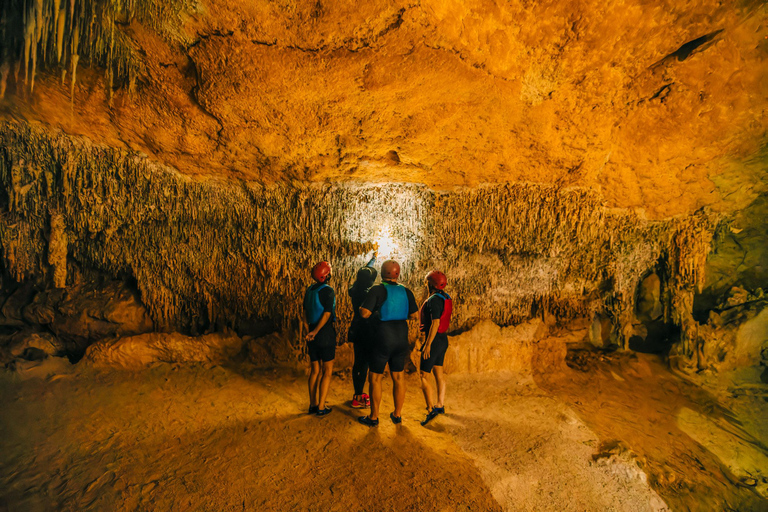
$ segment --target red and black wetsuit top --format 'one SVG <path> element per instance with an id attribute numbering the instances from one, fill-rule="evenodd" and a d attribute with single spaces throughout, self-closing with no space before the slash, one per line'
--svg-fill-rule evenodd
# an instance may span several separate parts
<path id="1" fill-rule="evenodd" d="M 440 323 L 438 329 L 438 334 L 442 334 L 447 332 L 449 328 L 452 311 L 452 299 L 445 291 L 437 291 L 428 298 L 422 305 L 420 309 L 420 330 L 425 333 L 428 333 L 433 320 L 439 319 Z"/>

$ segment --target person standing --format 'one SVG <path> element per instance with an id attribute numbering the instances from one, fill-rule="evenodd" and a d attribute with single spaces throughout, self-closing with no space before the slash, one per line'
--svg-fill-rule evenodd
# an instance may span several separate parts
<path id="1" fill-rule="evenodd" d="M 394 411 L 389 415 L 394 424 L 402 423 L 401 415 L 405 397 L 405 380 L 404 373 L 405 361 L 409 354 L 408 331 L 408 318 L 416 315 L 418 308 L 413 293 L 407 288 L 397 283 L 400 273 L 400 264 L 393 260 L 387 260 L 382 264 L 381 271 L 382 283 L 372 287 L 366 296 L 360 309 L 360 313 L 363 318 L 374 317 L 373 327 L 374 331 L 373 344 L 369 353 L 369 387 L 371 398 L 371 409 L 369 415 L 357 418 L 359 422 L 368 426 L 377 426 L 382 392 L 382 381 L 384 370 L 388 364 L 393 384 Z"/>
<path id="2" fill-rule="evenodd" d="M 448 347 L 447 331 L 449 327 L 452 310 L 452 299 L 444 290 L 447 284 L 446 276 L 441 271 L 430 271 L 426 277 L 426 283 L 429 293 L 429 297 L 422 305 L 419 312 L 420 320 L 420 329 L 425 335 L 420 362 L 420 370 L 421 384 L 428 411 L 427 416 L 420 424 L 425 425 L 439 415 L 445 413 L 444 404 L 446 385 L 443 369 L 444 358 Z M 430 372 L 434 375 L 436 387 L 436 394 L 429 381 Z"/>
<path id="3" fill-rule="evenodd" d="M 330 413 L 332 409 L 326 406 L 326 400 L 331 380 L 336 347 L 335 314 L 336 299 L 334 289 L 328 284 L 331 278 L 331 265 L 326 261 L 321 261 L 312 268 L 311 275 L 315 282 L 307 288 L 304 299 L 304 309 L 308 332 L 305 338 L 311 365 L 308 384 L 310 403 L 308 413 L 324 416 Z"/>
<path id="4" fill-rule="evenodd" d="M 370 405 L 370 396 L 364 393 L 364 387 L 368 377 L 368 352 L 370 348 L 372 332 L 370 328 L 370 321 L 362 317 L 359 310 L 368 292 L 373 285 L 377 276 L 377 272 L 374 266 L 376 259 L 376 252 L 364 267 L 358 270 L 355 282 L 350 286 L 348 291 L 353 307 L 353 318 L 348 331 L 348 341 L 353 342 L 354 354 L 354 361 L 352 371 L 352 377 L 354 392 L 352 403 L 352 408 L 364 408 Z"/>

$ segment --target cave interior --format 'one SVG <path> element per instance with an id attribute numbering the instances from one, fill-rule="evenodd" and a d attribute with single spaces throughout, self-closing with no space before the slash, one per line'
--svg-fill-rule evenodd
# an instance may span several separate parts
<path id="1" fill-rule="evenodd" d="M 649 510 L 768 510 L 768 5 L 758 0 L 623 0 L 424 0 L 414 3 L 398 0 L 5 0 L 0 7 L 0 365 L 0 510 Z M 435 269 L 445 273 L 453 305 L 446 356 L 447 412 L 425 426 L 419 370 L 423 333 L 410 321 L 403 424 L 388 421 L 393 399 L 385 374 L 381 426 L 362 427 L 352 405 L 354 346 L 347 334 L 355 312 L 347 290 L 371 256 L 400 261 L 401 279 L 421 305 L 430 295 L 423 276 Z M 308 355 L 303 297 L 317 261 L 331 263 L 337 345 L 328 401 L 334 413 L 320 419 L 307 414 Z"/>

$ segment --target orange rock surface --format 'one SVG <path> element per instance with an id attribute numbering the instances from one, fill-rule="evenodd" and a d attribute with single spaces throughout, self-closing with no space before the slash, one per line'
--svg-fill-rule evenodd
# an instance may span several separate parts
<path id="1" fill-rule="evenodd" d="M 133 148 L 190 175 L 221 176 L 258 180 L 387 181 L 423 183 L 436 188 L 519 181 L 595 187 L 602 191 L 610 207 L 642 208 L 651 219 L 685 214 L 707 205 L 727 211 L 744 207 L 766 188 L 765 158 L 768 94 L 768 13 L 763 2 L 673 1 L 473 1 L 375 2 L 259 1 L 245 3 L 205 0 L 172 30 L 172 20 L 165 21 L 166 30 L 151 29 L 135 20 L 121 27 L 142 55 L 148 71 L 134 94 L 118 88 L 110 101 L 100 69 L 79 69 L 73 103 L 69 98 L 69 85 L 50 73 L 39 76 L 33 93 L 12 82 L 0 109 L 3 116 L 34 120 L 114 146 Z"/>

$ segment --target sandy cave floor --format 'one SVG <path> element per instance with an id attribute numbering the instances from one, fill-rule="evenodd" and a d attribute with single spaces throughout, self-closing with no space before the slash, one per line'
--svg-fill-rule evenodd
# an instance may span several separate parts
<path id="1" fill-rule="evenodd" d="M 663 367 L 658 361 L 634 358 L 621 361 L 584 360 L 591 372 L 537 373 L 527 377 L 509 373 L 450 376 L 447 413 L 425 429 L 419 425 L 424 407 L 416 375 L 410 375 L 403 425 L 397 426 L 383 420 L 377 429 L 368 429 L 354 421 L 362 412 L 349 408 L 351 381 L 342 373 L 334 381 L 329 400 L 335 411 L 324 419 L 305 415 L 305 375 L 289 371 L 260 372 L 244 364 L 221 367 L 159 365 L 139 372 L 97 370 L 79 365 L 52 378 L 21 381 L 9 372 L 0 376 L 0 510 L 18 511 L 57 510 L 366 510 L 488 510 L 766 510 L 765 502 L 746 486 L 733 485 L 714 456 L 674 425 L 677 412 L 691 400 L 686 385 L 667 372 L 660 380 L 646 375 Z M 391 411 L 390 387 L 386 384 L 383 412 Z"/>

